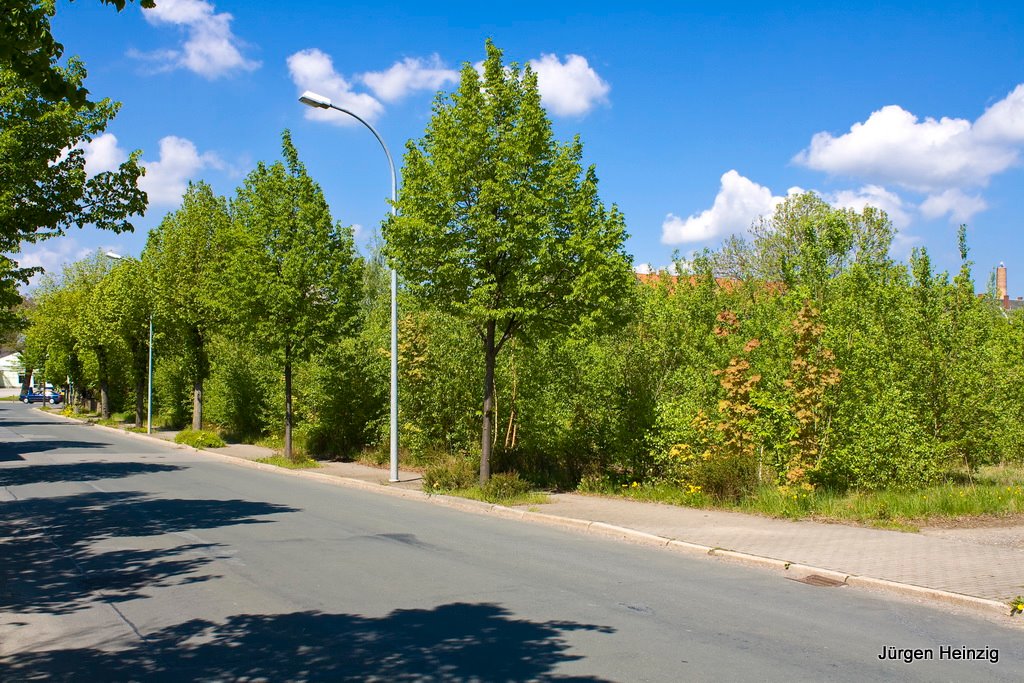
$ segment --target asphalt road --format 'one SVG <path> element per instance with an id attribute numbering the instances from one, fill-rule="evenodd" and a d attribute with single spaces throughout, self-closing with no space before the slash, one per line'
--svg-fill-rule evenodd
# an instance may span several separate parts
<path id="1" fill-rule="evenodd" d="M 271 680 L 469 680 L 492 681 L 561 680 L 675 681 L 680 680 L 1024 680 L 1023 632 L 981 619 L 844 588 L 811 587 L 769 572 L 561 531 L 249 468 L 93 428 L 58 421 L 22 404 L 0 402 L 0 680 Z M 942 658 L 965 648 L 983 659 L 960 661 Z M 878 659 L 884 648 L 897 648 L 898 661 Z"/>

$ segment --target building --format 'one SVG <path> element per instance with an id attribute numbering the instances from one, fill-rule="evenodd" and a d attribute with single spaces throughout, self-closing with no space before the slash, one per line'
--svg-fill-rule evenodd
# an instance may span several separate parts
<path id="1" fill-rule="evenodd" d="M 0 387 L 10 388 L 22 386 L 25 378 L 25 368 L 19 353 L 11 353 L 0 357 Z"/>
<path id="2" fill-rule="evenodd" d="M 1015 299 L 1010 299 L 1007 287 L 1007 269 L 1002 261 L 996 270 L 996 293 L 1003 309 L 1008 311 L 1024 308 L 1024 297 L 1018 297 Z"/>

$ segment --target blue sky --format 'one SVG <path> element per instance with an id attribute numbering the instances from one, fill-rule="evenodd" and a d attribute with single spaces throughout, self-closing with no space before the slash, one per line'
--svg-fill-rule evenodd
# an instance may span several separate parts
<path id="1" fill-rule="evenodd" d="M 258 160 L 278 159 L 281 131 L 288 127 L 311 174 L 321 183 L 338 221 L 359 226 L 357 237 L 365 244 L 384 217 L 389 189 L 386 162 L 370 132 L 337 112 L 314 112 L 296 101 L 303 89 L 315 89 L 372 120 L 400 164 L 405 141 L 422 135 L 435 91 L 452 89 L 461 63 L 483 59 L 485 38 L 491 37 L 511 61 L 534 63 L 558 138 L 581 134 L 587 162 L 596 165 L 603 201 L 621 206 L 631 235 L 627 247 L 637 264 L 669 265 L 673 253 L 717 246 L 727 234 L 741 233 L 793 188 L 815 190 L 835 204 L 861 207 L 866 201 L 889 211 L 900 230 L 892 255 L 904 260 L 912 246 L 927 246 L 939 268 L 957 269 L 956 226 L 966 221 L 980 288 L 1000 260 L 1008 266 L 1010 295 L 1024 295 L 1024 173 L 1020 161 L 1024 144 L 1024 3 L 918 2 L 884 3 L 658 3 L 542 2 L 495 3 L 273 2 L 261 0 L 158 0 L 155 11 L 130 6 L 120 14 L 94 0 L 60 1 L 55 36 L 87 63 L 91 93 L 121 101 L 124 106 L 104 137 L 86 149 L 91 170 L 101 171 L 134 149 L 142 149 L 152 206 L 132 236 L 82 230 L 24 249 L 23 264 L 53 268 L 100 248 L 138 255 L 149 229 L 174 207 L 188 179 L 204 179 L 229 197 Z"/>

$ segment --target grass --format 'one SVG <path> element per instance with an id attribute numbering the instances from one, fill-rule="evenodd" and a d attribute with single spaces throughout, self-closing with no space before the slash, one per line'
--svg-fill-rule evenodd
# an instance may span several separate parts
<path id="1" fill-rule="evenodd" d="M 618 495 L 632 499 L 701 508 L 720 508 L 789 519 L 809 519 L 860 524 L 905 531 L 917 531 L 920 526 L 953 521 L 969 524 L 974 520 L 1024 515 L 1024 464 L 982 468 L 969 482 L 965 477 L 957 477 L 962 482 L 949 482 L 912 490 L 899 490 L 839 493 L 826 490 L 787 494 L 772 486 L 766 486 L 738 502 L 716 500 L 694 487 L 683 489 L 674 486 L 632 483 L 616 490 L 608 486 L 591 487 L 584 492 Z"/>
<path id="2" fill-rule="evenodd" d="M 256 459 L 255 462 L 273 465 L 279 467 L 290 469 L 300 469 L 319 468 L 320 464 L 315 460 L 311 458 L 305 458 L 294 460 L 287 458 L 282 455 L 275 455 L 269 457 Z"/>
<path id="3" fill-rule="evenodd" d="M 214 432 L 206 430 L 197 430 L 187 429 L 179 432 L 174 439 L 175 443 L 184 444 L 198 449 L 213 448 L 220 448 L 226 445 L 219 435 Z"/>
<path id="4" fill-rule="evenodd" d="M 473 487 L 463 488 L 453 490 L 439 491 L 437 493 L 508 506 L 527 505 L 540 505 L 548 502 L 548 497 L 545 493 L 533 491 L 506 496 L 495 496 L 486 494 L 478 485 Z"/>

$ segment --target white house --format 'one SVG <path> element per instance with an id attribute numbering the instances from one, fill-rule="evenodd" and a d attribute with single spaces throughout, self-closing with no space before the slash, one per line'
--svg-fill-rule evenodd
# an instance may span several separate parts
<path id="1" fill-rule="evenodd" d="M 25 369 L 19 353 L 13 353 L 0 357 L 0 387 L 21 387 L 24 376 Z"/>

